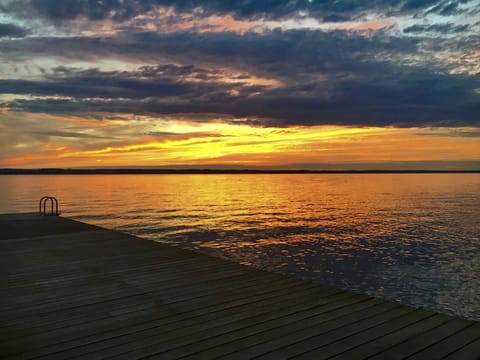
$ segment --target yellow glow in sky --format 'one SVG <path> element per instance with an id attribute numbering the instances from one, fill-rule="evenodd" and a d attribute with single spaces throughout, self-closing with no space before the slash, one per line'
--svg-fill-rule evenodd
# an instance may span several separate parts
<path id="1" fill-rule="evenodd" d="M 44 167 L 151 166 L 214 165 L 287 166 L 292 164 L 345 163 L 446 160 L 451 161 L 474 160 L 480 159 L 480 149 L 476 136 L 463 136 L 475 130 L 466 128 L 455 129 L 439 128 L 434 129 L 321 126 L 305 127 L 256 127 L 240 122 L 223 122 L 219 119 L 208 122 L 190 121 L 186 119 L 161 119 L 145 117 L 123 118 L 104 120 L 59 117 L 50 115 L 26 114 L 10 114 L 3 124 L 1 138 L 3 151 L 0 160 L 0 167 Z"/>

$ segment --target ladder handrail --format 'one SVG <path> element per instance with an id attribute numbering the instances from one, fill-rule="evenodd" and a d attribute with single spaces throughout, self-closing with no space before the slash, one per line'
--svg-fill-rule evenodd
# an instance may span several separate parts
<path id="1" fill-rule="evenodd" d="M 46 215 L 57 216 L 59 215 L 58 208 L 58 201 L 55 197 L 49 196 L 44 196 L 40 199 L 39 204 L 39 213 L 42 215 Z M 51 206 L 51 209 L 49 214 L 46 209 L 47 205 L 47 202 L 50 202 Z M 55 207 L 55 212 L 54 209 L 54 205 Z"/>

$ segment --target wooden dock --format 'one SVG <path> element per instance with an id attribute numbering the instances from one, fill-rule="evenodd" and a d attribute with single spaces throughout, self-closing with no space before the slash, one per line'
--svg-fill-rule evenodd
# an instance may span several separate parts
<path id="1" fill-rule="evenodd" d="M 34 214 L 0 215 L 1 312 L 0 357 L 11 359 L 47 358 L 122 359 L 154 358 L 159 359 L 247 359 L 251 358 L 270 359 L 300 358 L 305 359 L 480 359 L 480 323 L 414 308 L 254 269 L 222 260 L 59 217 L 44 217 Z"/>

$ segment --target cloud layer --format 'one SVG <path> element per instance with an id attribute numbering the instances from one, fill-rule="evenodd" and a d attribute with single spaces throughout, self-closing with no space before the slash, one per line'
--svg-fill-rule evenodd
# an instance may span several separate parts
<path id="1" fill-rule="evenodd" d="M 138 63 L 146 58 L 150 61 L 161 60 L 161 64 L 141 66 L 133 70 L 102 71 L 97 68 L 82 69 L 65 66 L 44 70 L 39 78 L 27 80 L 18 78 L 0 80 L 0 93 L 30 94 L 41 99 L 13 100 L 5 105 L 12 109 L 35 112 L 50 107 L 52 112 L 71 114 L 123 111 L 136 114 L 155 113 L 161 114 L 202 112 L 231 114 L 235 116 L 274 119 L 285 126 L 299 124 L 305 125 L 326 124 L 422 126 L 437 123 L 451 126 L 478 125 L 480 78 L 478 74 L 455 73 L 456 62 L 432 63 L 429 58 L 417 59 L 427 47 L 434 47 L 434 43 L 413 38 L 399 38 L 382 33 L 366 36 L 336 31 L 328 32 L 321 30 L 278 30 L 267 34 L 207 33 L 196 34 L 185 32 L 162 34 L 147 32 L 119 36 L 115 39 L 97 38 L 42 38 L 27 38 L 3 45 L 11 61 L 34 57 L 57 57 L 94 63 L 98 59 L 121 59 L 126 62 Z M 42 99 L 47 96 L 62 96 L 70 99 Z"/>
<path id="2" fill-rule="evenodd" d="M 333 126 L 416 128 L 476 128 L 480 126 L 480 3 L 475 0 L 379 0 L 371 1 L 349 0 L 326 1 L 308 0 L 247 0 L 240 2 L 214 0 L 164 1 L 76 0 L 0 0 L 0 119 L 15 118 L 14 114 L 48 115 L 81 118 L 95 126 L 100 122 L 115 118 L 134 123 L 138 118 L 183 119 L 200 124 L 219 123 L 282 128 Z M 43 130 L 37 127 L 21 137 L 75 139 L 103 145 L 110 140 L 105 134 L 79 133 L 69 128 Z M 167 134 L 165 129 L 143 127 L 151 134 Z M 17 134 L 13 121 L 5 121 L 11 131 Z"/>

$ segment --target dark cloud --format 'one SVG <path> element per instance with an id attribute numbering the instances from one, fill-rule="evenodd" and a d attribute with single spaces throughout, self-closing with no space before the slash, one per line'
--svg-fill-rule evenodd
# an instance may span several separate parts
<path id="1" fill-rule="evenodd" d="M 159 7 L 171 7 L 179 13 L 191 13 L 196 9 L 198 17 L 212 15 L 230 15 L 238 19 L 265 19 L 300 18 L 307 15 L 328 21 L 342 21 L 356 18 L 369 12 L 388 14 L 413 14 L 427 10 L 433 6 L 439 8 L 434 11 L 443 14 L 451 13 L 460 11 L 458 4 L 466 1 L 410 0 L 399 1 L 389 0 L 375 0 L 371 1 L 353 0 L 320 1 L 296 0 L 242 0 L 241 3 L 235 1 L 213 0 L 190 0 L 186 1 L 170 0 L 133 0 L 129 1 L 115 0 L 71 0 L 67 1 L 47 0 L 20 0 L 6 5 L 4 10 L 31 16 L 35 14 L 50 20 L 54 23 L 68 21 L 82 17 L 92 20 L 99 20 L 110 19 L 114 21 L 124 21 Z"/>
<path id="2" fill-rule="evenodd" d="M 0 46 L 6 56 L 25 56 L 59 54 L 77 59 L 92 57 L 136 60 L 157 58 L 169 59 L 172 63 L 155 66 L 145 66 L 133 71 L 102 71 L 95 69 L 54 68 L 43 80 L 0 80 L 0 92 L 46 96 L 63 95 L 73 99 L 38 99 L 12 101 L 7 106 L 14 110 L 89 115 L 96 113 L 160 114 L 196 113 L 221 114 L 250 119 L 258 124 L 284 126 L 329 124 L 394 126 L 422 126 L 446 124 L 450 126 L 479 125 L 480 104 L 478 100 L 480 75 L 450 74 L 449 68 L 431 67 L 430 63 L 411 63 L 407 66 L 397 62 L 399 58 L 418 57 L 420 48 L 426 45 L 415 38 L 400 38 L 378 33 L 367 37 L 339 31 L 329 32 L 302 30 L 275 31 L 265 34 L 248 33 L 243 35 L 231 33 L 174 33 L 168 34 L 142 33 L 115 39 L 94 38 L 54 39 L 49 38 L 17 40 L 13 48 L 6 43 Z M 276 86 L 248 83 L 257 77 L 278 83 Z M 454 42 L 465 49 L 477 38 L 466 43 Z M 230 74 L 224 67 L 236 69 Z M 442 48 L 441 41 L 435 41 L 436 46 Z"/>
<path id="3" fill-rule="evenodd" d="M 119 45 L 123 51 L 141 56 L 149 56 L 141 53 L 147 49 L 150 54 L 168 55 L 170 59 L 181 62 L 192 59 L 207 66 L 231 66 L 248 71 L 254 71 L 258 75 L 272 76 L 277 79 L 282 79 L 285 73 L 291 82 L 293 73 L 300 77 L 302 74 L 311 79 L 314 73 L 358 73 L 363 69 L 372 67 L 372 57 L 393 54 L 414 54 L 417 50 L 418 40 L 410 38 L 391 38 L 383 35 L 368 37 L 351 34 L 339 31 L 331 32 L 300 30 L 274 31 L 267 34 L 248 33 L 243 35 L 232 33 L 209 33 L 203 34 L 181 33 L 168 34 L 142 33 L 138 34 Z M 117 53 L 116 45 L 99 45 L 106 51 Z"/>
<path id="4" fill-rule="evenodd" d="M 426 136 L 430 136 L 451 137 L 465 137 L 469 138 L 471 137 L 475 138 L 479 137 L 480 139 L 480 131 L 476 130 L 472 131 L 468 131 L 462 130 L 464 131 L 454 130 L 450 130 L 446 132 L 437 131 L 421 132 L 420 132 L 415 135 Z"/>
<path id="5" fill-rule="evenodd" d="M 479 3 L 475 4 L 475 1 L 469 0 L 454 0 L 452 1 L 446 0 L 442 1 L 437 1 L 433 6 L 426 10 L 425 14 L 437 14 L 443 16 L 448 16 L 462 14 L 477 14 L 480 10 Z M 465 4 L 473 4 L 469 7 L 461 7 Z"/>
<path id="6" fill-rule="evenodd" d="M 90 134 L 76 132 L 54 131 L 31 131 L 30 134 L 54 137 L 71 138 L 82 138 L 103 139 L 113 139 L 110 137 L 106 137 L 98 136 Z"/>
<path id="7" fill-rule="evenodd" d="M 161 83 L 118 78 L 105 78 L 103 83 L 100 79 L 91 77 L 79 77 L 71 82 L 67 80 L 43 81 L 15 80 L 0 80 L 0 93 L 16 93 L 33 95 L 38 96 L 62 96 L 82 98 L 90 97 L 107 99 L 125 97 L 133 99 L 141 99 L 150 96 L 165 96 L 172 97 L 181 94 L 188 93 L 188 87 L 184 85 L 167 82 Z"/>
<path id="8" fill-rule="evenodd" d="M 391 54 L 415 54 L 420 40 L 409 38 L 397 38 L 380 35 L 366 37 L 342 32 L 302 31 L 275 31 L 262 35 L 251 33 L 241 35 L 233 33 L 207 33 L 203 34 L 177 33 L 161 34 L 146 32 L 113 39 L 105 38 L 56 38 L 26 39 L 21 41 L 0 44 L 4 56 L 12 61 L 38 56 L 59 56 L 79 60 L 94 60 L 98 58 L 110 58 L 137 61 L 144 59 L 160 58 L 190 65 L 193 61 L 200 66 L 218 67 L 233 66 L 262 73 L 275 73 L 280 76 L 287 66 L 292 71 L 305 72 L 325 70 L 330 71 L 336 69 L 354 71 L 364 66 L 369 66 L 365 60 L 378 56 L 387 56 Z M 176 71 L 188 71 L 187 68 Z"/>
<path id="9" fill-rule="evenodd" d="M 408 0 L 404 2 L 403 1 L 402 9 L 406 11 L 424 9 L 429 7 L 438 3 L 438 0 Z"/>
<path id="10" fill-rule="evenodd" d="M 159 131 L 157 132 L 148 132 L 147 135 L 151 136 L 158 140 L 187 140 L 197 138 L 212 138 L 208 140 L 209 142 L 220 141 L 213 138 L 222 138 L 226 136 L 224 135 L 213 132 L 193 132 L 183 133 L 165 132 Z"/>
<path id="11" fill-rule="evenodd" d="M 1 23 L 0 24 L 0 38 L 3 37 L 7 37 L 20 38 L 25 37 L 28 33 L 29 32 L 25 29 L 13 24 Z"/>
<path id="12" fill-rule="evenodd" d="M 461 12 L 461 10 L 459 7 L 460 3 L 463 3 L 460 1 L 451 1 L 449 2 L 442 2 L 439 4 L 430 9 L 429 9 L 427 13 L 433 13 L 438 14 L 443 16 L 447 16 L 457 14 Z"/>
<path id="13" fill-rule="evenodd" d="M 416 71 L 405 73 L 399 78 L 394 68 L 389 71 L 385 69 L 391 75 L 376 79 L 373 77 L 369 80 L 346 81 L 339 84 L 333 97 L 325 100 L 285 93 L 283 98 L 279 96 L 269 102 L 269 106 L 265 106 L 267 116 L 286 120 L 296 118 L 306 125 L 313 125 L 318 122 L 326 124 L 333 118 L 335 124 L 374 125 L 380 126 L 391 125 L 408 127 L 413 126 L 440 125 L 463 126 L 467 125 L 478 126 L 480 122 L 478 115 L 480 108 L 480 104 L 474 90 L 480 83 L 478 78 L 472 81 L 464 76 L 443 75 L 431 73 L 427 74 Z"/>
<path id="14" fill-rule="evenodd" d="M 434 160 L 432 161 L 397 161 L 390 163 L 382 162 L 360 163 L 343 163 L 340 165 L 337 163 L 306 163 L 300 164 L 298 163 L 285 166 L 285 168 L 297 169 L 336 170 L 358 170 L 371 169 L 401 171 L 406 169 L 423 171 L 427 170 L 442 171 L 462 170 L 471 171 L 480 171 L 480 161 L 454 161 Z"/>
<path id="15" fill-rule="evenodd" d="M 460 12 L 459 8 L 458 7 L 459 3 L 457 2 L 451 2 L 446 5 L 439 10 L 438 13 L 441 15 L 447 16 L 456 14 Z"/>
<path id="16" fill-rule="evenodd" d="M 325 16 L 321 19 L 325 22 L 344 22 L 352 20 L 353 19 L 349 17 L 344 15 L 334 14 L 329 15 Z"/>
<path id="17" fill-rule="evenodd" d="M 120 71 L 102 72 L 96 69 L 81 70 L 58 67 L 53 69 L 54 74 L 41 81 L 31 80 L 0 80 L 0 93 L 12 93 L 27 94 L 37 96 L 64 96 L 78 98 L 96 98 L 113 99 L 117 98 L 140 99 L 151 97 L 173 97 L 190 94 L 197 90 L 206 91 L 206 85 L 200 85 L 191 81 L 197 78 L 208 78 L 205 72 L 200 69 L 196 71 L 194 66 L 183 67 L 172 65 L 153 67 L 143 67 L 136 71 L 130 72 Z M 190 82 L 182 81 L 185 76 L 189 76 Z"/>
<path id="18" fill-rule="evenodd" d="M 403 126 L 426 126 L 430 125 L 459 126 L 480 126 L 479 116 L 480 106 L 472 90 L 480 85 L 479 79 L 469 81 L 462 75 L 441 75 L 412 73 L 404 76 L 400 81 L 393 73 L 390 79 L 384 77 L 382 83 L 374 81 L 347 81 L 339 84 L 335 95 L 330 98 L 322 98 L 318 88 L 313 87 L 309 92 L 298 92 L 288 87 L 267 91 L 257 96 L 231 96 L 215 88 L 210 92 L 194 91 L 175 101 L 170 101 L 166 98 L 155 98 L 105 101 L 76 99 L 71 101 L 50 99 L 40 100 L 18 100 L 9 104 L 12 109 L 37 112 L 50 112 L 62 114 L 78 114 L 120 112 L 139 114 L 214 113 L 220 114 L 224 113 L 243 118 L 259 118 L 256 125 L 262 124 L 262 119 L 269 119 L 264 125 L 273 125 L 278 126 L 335 124 L 339 125 L 382 126 L 390 125 Z"/>
<path id="19" fill-rule="evenodd" d="M 37 13 L 45 17 L 54 21 L 66 21 L 75 19 L 81 17 L 85 17 L 91 20 L 101 20 L 109 18 L 115 21 L 123 21 L 150 10 L 156 6 L 161 5 L 162 1 L 143 0 L 131 0 L 127 1 L 117 0 L 71 0 L 67 1 L 45 0 L 31 0 L 25 2 L 27 6 L 31 6 Z"/>
<path id="20" fill-rule="evenodd" d="M 410 26 L 402 30 L 405 33 L 415 33 L 430 32 L 434 32 L 444 34 L 451 34 L 460 33 L 468 30 L 469 26 L 468 24 L 462 25 L 455 25 L 451 23 L 444 24 L 416 25 Z"/>
<path id="21" fill-rule="evenodd" d="M 156 62 L 161 65 L 140 67 L 129 71 L 109 71 L 62 66 L 42 70 L 38 77 L 16 78 L 11 77 L 0 80 L 0 93 L 11 93 L 24 95 L 3 105 L 13 110 L 79 115 L 97 118 L 111 114 L 227 114 L 226 122 L 238 117 L 256 125 L 316 125 L 320 124 L 422 126 L 447 124 L 451 126 L 478 125 L 480 121 L 478 94 L 480 83 L 479 75 L 458 74 L 451 62 L 432 62 L 432 53 L 461 53 L 465 57 L 478 47 L 480 36 L 471 32 L 475 25 L 450 23 L 430 24 L 423 22 L 403 29 L 404 34 L 434 33 L 438 36 L 393 36 L 389 29 L 369 32 L 304 30 L 274 30 L 257 33 L 172 31 L 168 32 L 135 32 L 127 25 L 108 36 L 30 37 L 12 40 L 5 38 L 0 43 L 0 53 L 5 64 L 27 63 L 33 59 L 72 62 L 91 62 L 144 64 Z M 21 0 L 8 3 L 3 10 L 19 17 L 38 16 L 44 21 L 69 26 L 69 20 L 80 19 L 124 21 L 159 6 L 171 6 L 178 12 L 200 17 L 229 14 L 240 19 L 275 19 L 313 16 L 325 22 L 350 21 L 372 11 L 380 18 L 401 14 L 424 15 L 428 12 L 444 15 L 461 12 L 464 1 L 405 0 L 401 1 L 379 0 L 368 1 L 354 0 L 323 1 L 293 0 L 245 0 L 240 2 L 217 0 L 162 1 L 78 0 L 63 2 L 48 0 Z M 0 36 L 21 35 L 24 30 L 14 25 L 0 25 Z"/>

